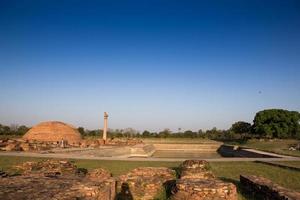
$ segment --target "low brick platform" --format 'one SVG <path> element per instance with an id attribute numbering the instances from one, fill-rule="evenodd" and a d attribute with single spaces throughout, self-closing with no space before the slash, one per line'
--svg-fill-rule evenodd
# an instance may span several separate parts
<path id="1" fill-rule="evenodd" d="M 18 176 L 3 178 L 0 179 L 0 199 L 14 200 L 19 199 L 29 199 L 27 200 L 36 199 L 34 200 L 43 199 L 56 199 L 63 200 L 78 199 L 109 200 L 113 200 L 114 191 L 111 190 L 114 188 L 114 182 L 95 182 L 86 180 L 84 181 L 80 179 L 73 177 L 48 177 L 36 175 L 26 175 L 24 176 Z"/>
<path id="2" fill-rule="evenodd" d="M 121 175 L 117 180 L 117 189 L 118 193 L 116 199 L 121 200 L 125 199 L 128 200 L 132 199 L 145 200 L 151 200 L 153 199 L 162 192 L 164 192 L 166 185 L 169 181 L 175 180 L 175 171 L 164 167 L 141 167 L 133 170 L 125 175 Z"/>
<path id="3" fill-rule="evenodd" d="M 181 179 L 176 182 L 176 187 L 177 191 L 172 198 L 174 200 L 191 200 L 189 199 L 198 200 L 236 200 L 237 198 L 236 188 L 234 184 L 230 183 L 226 183 L 222 181 L 215 179 Z"/>
<path id="4" fill-rule="evenodd" d="M 47 161 L 34 162 L 30 162 L 30 161 L 22 163 L 22 164 L 14 166 L 14 168 L 19 170 L 23 173 L 21 174 L 45 173 L 56 172 L 60 174 L 61 175 L 74 175 L 80 170 L 72 163 L 67 161 L 61 160 L 45 160 Z"/>
<path id="5" fill-rule="evenodd" d="M 245 176 L 247 175 L 241 175 L 240 178 L 240 182 L 243 189 L 254 194 L 258 194 L 264 197 L 264 199 L 271 200 L 300 200 L 300 193 L 283 187 L 279 185 L 274 183 L 270 180 L 266 178 L 258 176 L 251 175 Z"/>
<path id="6" fill-rule="evenodd" d="M 115 196 L 115 180 L 111 178 L 110 173 L 102 169 L 97 169 L 90 172 L 86 170 L 78 168 L 70 162 L 64 161 L 49 160 L 42 162 L 27 162 L 17 167 L 22 170 L 24 174 L 17 176 L 12 176 L 6 175 L 0 177 L 0 199 L 14 200 L 18 199 L 27 200 L 35 199 L 36 200 L 48 199 L 65 200 L 79 199 L 96 200 L 114 200 Z"/>
<path id="7" fill-rule="evenodd" d="M 204 170 L 202 171 L 206 170 L 209 170 L 210 168 L 209 163 L 207 161 L 203 160 L 185 160 L 181 165 L 180 167 L 183 169 L 193 169 Z"/>
<path id="8" fill-rule="evenodd" d="M 209 164 L 207 161 L 201 160 L 187 160 L 183 162 L 180 167 L 181 172 L 180 173 L 180 178 L 183 179 L 210 179 L 215 178 L 214 174 L 209 170 L 210 168 Z"/>
<path id="9" fill-rule="evenodd" d="M 210 167 L 208 162 L 203 160 L 188 160 L 183 162 L 181 166 L 181 170 L 180 179 L 176 181 L 176 186 L 173 191 L 174 195 L 172 196 L 172 200 L 191 200 L 189 199 L 198 200 L 212 200 L 210 199 L 219 200 L 237 200 L 237 195 L 236 186 L 231 183 L 227 183 L 220 180 L 216 179 L 212 172 L 210 171 Z"/>

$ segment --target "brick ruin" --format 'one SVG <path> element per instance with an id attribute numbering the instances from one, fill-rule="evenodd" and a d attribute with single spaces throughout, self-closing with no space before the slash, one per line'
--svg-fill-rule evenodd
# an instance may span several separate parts
<path id="1" fill-rule="evenodd" d="M 17 199 L 54 199 L 67 200 L 74 199 L 113 200 L 115 197 L 115 182 L 110 173 L 102 169 L 97 169 L 89 172 L 85 169 L 78 168 L 73 164 L 67 161 L 47 160 L 49 161 L 37 162 L 26 162 L 16 167 L 22 174 L 17 176 L 11 176 L 6 173 L 2 172 L 2 175 L 0 179 L 0 199 L 14 200 Z"/>
<path id="2" fill-rule="evenodd" d="M 14 139 L 0 139 L 0 150 L 7 151 L 48 151 L 52 149 L 59 148 L 99 148 L 104 145 L 113 146 L 131 146 L 142 143 L 142 141 L 137 139 L 110 139 L 106 138 L 100 139 L 83 139 L 77 129 L 71 125 L 62 122 L 56 121 L 49 121 L 40 123 L 30 129 L 22 138 Z"/>
<path id="3" fill-rule="evenodd" d="M 270 180 L 266 178 L 260 176 L 248 175 L 240 175 L 240 182 L 243 189 L 249 193 L 260 196 L 267 200 L 281 200 L 285 199 L 290 200 L 299 200 L 300 198 L 300 193 L 283 187 L 279 185 L 274 183 Z"/>
<path id="4" fill-rule="evenodd" d="M 117 195 L 117 199 L 137 199 L 150 200 L 155 199 L 158 195 L 162 195 L 165 191 L 167 184 L 175 180 L 176 176 L 175 171 L 168 168 L 162 167 L 141 167 L 135 169 L 124 175 L 119 176 L 117 179 L 117 189 L 118 193 Z"/>
<path id="5" fill-rule="evenodd" d="M 209 164 L 205 161 L 197 160 L 188 160 L 182 163 L 178 172 L 179 177 L 177 179 L 175 170 L 163 167 L 140 167 L 132 170 L 125 174 L 114 178 L 107 170 L 100 168 L 92 170 L 77 167 L 71 162 L 63 160 L 48 160 L 37 162 L 25 162 L 14 167 L 14 174 L 2 171 L 0 171 L 0 199 L 14 200 L 17 199 L 47 199 L 68 200 L 72 199 L 101 200 L 130 200 L 137 199 L 142 200 L 161 199 L 182 200 L 237 200 L 237 193 L 235 184 L 222 181 L 216 178 L 210 170 Z M 254 194 L 259 194 L 265 199 L 275 200 L 286 199 L 296 200 L 300 198 L 300 193 L 280 186 L 265 178 L 257 176 L 250 176 L 240 175 L 240 181 L 241 185 L 244 190 Z"/>
<path id="6" fill-rule="evenodd" d="M 137 144 L 141 144 L 144 143 L 140 140 L 134 139 L 108 139 L 106 143 L 101 139 L 88 139 L 84 140 L 84 139 L 77 143 L 73 143 L 71 144 L 65 141 L 63 146 L 61 145 L 61 141 L 39 141 L 35 140 L 13 139 L 0 139 L 0 150 L 5 151 L 27 151 L 32 152 L 49 151 L 53 149 L 62 148 L 99 148 L 102 146 L 133 146 Z"/>
<path id="7" fill-rule="evenodd" d="M 216 178 L 210 170 L 209 164 L 205 161 L 199 160 L 188 160 L 182 163 L 178 172 L 179 177 L 177 179 L 175 170 L 163 167 L 140 167 L 132 170 L 125 174 L 114 178 L 107 170 L 100 168 L 92 170 L 77 167 L 71 162 L 63 160 L 47 160 L 38 162 L 25 162 L 14 167 L 14 174 L 6 172 L 0 170 L 0 199 L 14 200 L 17 199 L 47 199 L 68 200 L 72 199 L 101 200 L 132 200 L 136 199 L 141 200 L 161 199 L 182 200 L 237 200 L 237 194 L 236 187 L 233 183 L 224 182 Z M 300 193 L 280 186 L 274 183 L 270 180 L 259 176 L 247 175 L 240 175 L 240 181 L 242 189 L 256 196 L 260 196 L 268 200 L 278 200 L 285 199 L 296 200 L 300 199 Z"/>
<path id="8" fill-rule="evenodd" d="M 176 182 L 176 186 L 174 189 L 174 194 L 171 199 L 174 200 L 186 200 L 190 199 L 197 200 L 208 200 L 212 199 L 217 200 L 237 200 L 237 193 L 236 186 L 231 183 L 224 182 L 215 178 L 215 177 L 211 171 L 208 162 L 201 160 L 187 160 L 182 163 L 181 167 L 180 178 Z"/>
<path id="9" fill-rule="evenodd" d="M 209 170 L 208 163 L 201 161 L 187 161 L 182 164 L 181 169 L 181 177 L 176 182 L 176 174 L 175 170 L 163 167 L 142 167 L 134 169 L 126 174 L 116 177 L 112 177 L 108 171 L 100 168 L 89 171 L 82 168 L 78 168 L 72 163 L 67 161 L 51 160 L 36 162 L 26 162 L 20 165 L 13 167 L 21 174 L 13 175 L 0 171 L 0 199 L 60 199 L 64 200 L 75 199 L 102 200 L 125 200 L 138 199 L 145 200 L 170 198 L 175 200 L 180 199 L 214 199 L 236 199 L 236 190 L 235 185 L 217 180 Z M 188 172 L 190 169 L 193 174 L 193 176 Z"/>

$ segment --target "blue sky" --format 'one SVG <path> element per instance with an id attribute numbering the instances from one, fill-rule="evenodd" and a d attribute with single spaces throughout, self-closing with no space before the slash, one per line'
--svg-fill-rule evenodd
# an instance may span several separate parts
<path id="1" fill-rule="evenodd" d="M 114 128 L 122 128 L 133 127 L 141 131 L 145 129 L 156 131 L 166 128 L 177 130 L 178 128 L 195 130 L 216 127 L 222 129 L 229 128 L 232 123 L 239 120 L 251 122 L 257 111 L 269 108 L 280 108 L 300 111 L 300 2 L 288 0 L 256 1 L 221 0 L 217 1 L 103 1 L 17 1 L 1 0 L 0 5 L 0 123 L 9 125 L 13 123 L 31 125 L 48 120 L 58 120 L 92 129 L 102 127 L 104 110 L 109 113 L 109 127 Z"/>

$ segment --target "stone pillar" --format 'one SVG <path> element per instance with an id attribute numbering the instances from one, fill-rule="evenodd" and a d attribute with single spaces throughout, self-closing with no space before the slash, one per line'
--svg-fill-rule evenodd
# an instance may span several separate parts
<path id="1" fill-rule="evenodd" d="M 108 121 L 107 123 L 108 117 L 108 115 L 105 111 L 104 114 L 104 122 L 103 135 L 103 139 L 105 144 L 107 139 L 107 135 Z"/>

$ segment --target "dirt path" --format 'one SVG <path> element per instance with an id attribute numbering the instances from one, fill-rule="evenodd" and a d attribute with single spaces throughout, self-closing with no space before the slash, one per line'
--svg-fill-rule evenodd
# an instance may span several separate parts
<path id="1" fill-rule="evenodd" d="M 152 158 L 154 157 L 146 158 L 140 158 L 134 157 L 136 158 L 114 157 L 101 157 L 81 155 L 74 155 L 70 153 L 55 153 L 57 154 L 51 153 L 45 153 L 45 154 L 29 152 L 0 152 L 0 156 L 17 156 L 30 157 L 51 158 L 73 159 L 77 159 L 98 160 L 110 160 L 131 161 L 162 161 L 177 162 L 181 162 L 188 159 L 189 158 Z M 224 158 L 226 157 L 220 158 L 208 158 L 204 159 L 198 158 L 196 159 L 206 160 L 210 162 L 231 162 L 252 161 L 300 161 L 300 157 L 295 157 L 285 156 L 287 157 L 277 158 L 246 158 L 232 157 Z M 194 159 L 196 158 L 191 158 Z"/>

